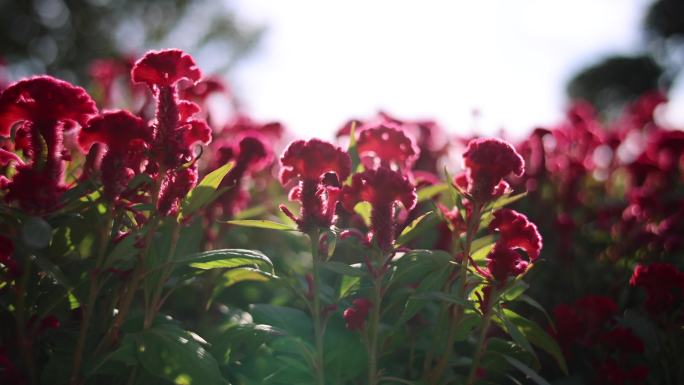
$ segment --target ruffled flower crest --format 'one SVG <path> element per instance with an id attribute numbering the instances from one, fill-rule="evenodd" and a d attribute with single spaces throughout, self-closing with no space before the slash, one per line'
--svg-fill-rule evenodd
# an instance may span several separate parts
<path id="1" fill-rule="evenodd" d="M 468 183 L 468 192 L 476 201 L 485 202 L 491 200 L 499 191 L 501 183 L 503 178 L 511 174 L 518 176 L 522 175 L 524 171 L 524 162 L 522 158 L 510 144 L 502 140 L 495 138 L 478 138 L 470 141 L 463 155 L 464 163 L 467 170 L 466 175 Z"/>

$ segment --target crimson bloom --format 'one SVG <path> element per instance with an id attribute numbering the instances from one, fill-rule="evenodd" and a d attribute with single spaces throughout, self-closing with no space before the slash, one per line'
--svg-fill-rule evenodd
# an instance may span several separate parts
<path id="1" fill-rule="evenodd" d="M 376 168 L 380 166 L 405 170 L 409 170 L 418 157 L 419 151 L 411 139 L 407 136 L 399 129 L 389 124 L 384 124 L 359 131 L 357 143 L 357 149 L 363 163 L 368 168 Z"/>
<path id="2" fill-rule="evenodd" d="M 500 139 L 494 138 L 478 138 L 470 141 L 463 155 L 465 167 L 467 168 L 467 174 L 469 189 L 469 193 L 477 200 L 481 202 L 485 202 L 491 199 L 495 195 L 497 187 L 503 178 L 511 174 L 518 176 L 522 175 L 524 171 L 524 162 L 522 158 L 510 144 Z"/>
<path id="3" fill-rule="evenodd" d="M 143 120 L 126 111 L 121 110 L 117 111 L 106 112 L 90 120 L 87 125 L 79 133 L 78 142 L 83 151 L 88 151 L 94 143 L 103 143 L 107 148 L 107 152 L 103 157 L 101 163 L 102 180 L 104 187 L 105 196 L 111 200 L 115 200 L 126 188 L 131 179 L 142 171 L 143 162 L 145 158 L 145 153 L 149 148 L 152 138 L 152 131 Z"/>
<path id="4" fill-rule="evenodd" d="M 211 130 L 204 120 L 192 118 L 201 109 L 194 103 L 178 99 L 178 82 L 185 80 L 195 83 L 201 79 L 201 73 L 191 56 L 177 49 L 168 49 L 160 51 L 151 51 L 135 63 L 131 75 L 134 82 L 146 84 L 153 92 L 158 100 L 153 131 L 153 141 L 152 152 L 159 163 L 163 172 L 160 192 L 157 207 L 163 214 L 172 215 L 178 210 L 179 201 L 194 187 L 198 178 L 196 164 L 186 168 L 184 165 L 193 159 L 193 146 L 197 143 L 208 144 L 211 140 Z"/>
<path id="5" fill-rule="evenodd" d="M 64 185 L 65 160 L 69 158 L 63 146 L 63 133 L 78 124 L 83 126 L 91 116 L 97 113 L 95 103 L 83 89 L 49 76 L 38 76 L 16 82 L 3 91 L 0 97 L 0 136 L 9 136 L 12 127 L 17 123 L 22 123 L 20 139 L 27 139 L 27 143 L 22 144 L 30 162 L 16 166 L 16 173 L 7 186 L 8 192 L 4 198 L 8 201 L 17 201 L 21 208 L 28 211 L 41 213 L 50 211 L 57 207 L 60 195 L 68 188 Z"/>
<path id="6" fill-rule="evenodd" d="M 503 208 L 497 211 L 493 214 L 494 218 L 489 225 L 489 230 L 493 232 L 497 230 L 501 238 L 497 243 L 508 248 L 515 249 L 521 249 L 526 252 L 531 262 L 534 262 L 539 256 L 542 246 L 542 238 L 535 224 L 529 221 L 527 217 L 523 214 L 510 209 Z"/>
<path id="7" fill-rule="evenodd" d="M 352 184 L 344 187 L 342 201 L 345 208 L 352 212 L 355 205 L 360 202 L 368 202 L 372 205 L 371 218 L 371 230 L 379 247 L 386 251 L 391 249 L 395 237 L 394 202 L 401 203 L 406 210 L 412 210 L 416 203 L 416 195 L 415 188 L 405 176 L 386 167 L 381 167 L 376 170 L 369 170 L 353 175 Z"/>
<path id="8" fill-rule="evenodd" d="M 280 207 L 286 214 L 295 221 L 302 232 L 308 232 L 319 227 L 329 227 L 332 222 L 335 209 L 340 193 L 339 184 L 349 176 L 351 167 L 351 161 L 349 155 L 338 147 L 318 139 L 312 139 L 308 141 L 299 140 L 291 143 L 281 157 L 282 168 L 280 172 L 280 182 L 285 184 L 292 180 L 299 180 L 299 185 L 290 190 L 290 198 L 301 202 L 300 215 L 298 219 L 283 206 Z"/>
<path id="9" fill-rule="evenodd" d="M 654 315 L 664 313 L 672 310 L 678 300 L 681 301 L 684 295 L 684 273 L 678 271 L 674 265 L 667 263 L 653 263 L 649 265 L 637 264 L 629 283 L 633 286 L 643 287 L 646 291 L 647 296 L 645 305 L 647 310 Z"/>
<path id="10" fill-rule="evenodd" d="M 346 327 L 351 331 L 364 330 L 367 315 L 373 304 L 371 301 L 365 298 L 357 298 L 352 303 L 352 307 L 347 309 L 343 313 L 343 318 L 344 318 Z"/>

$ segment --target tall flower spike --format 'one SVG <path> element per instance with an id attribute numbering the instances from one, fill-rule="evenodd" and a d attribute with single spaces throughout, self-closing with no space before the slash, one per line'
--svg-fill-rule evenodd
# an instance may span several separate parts
<path id="1" fill-rule="evenodd" d="M 21 139 L 28 142 L 16 147 L 23 147 L 30 160 L 28 163 L 16 167 L 17 172 L 7 187 L 9 191 L 5 197 L 6 201 L 17 201 L 22 209 L 34 212 L 48 212 L 58 205 L 60 194 L 66 190 L 64 183 L 64 160 L 63 132 L 78 124 L 83 126 L 91 116 L 97 113 L 95 103 L 83 89 L 49 76 L 39 76 L 16 82 L 3 91 L 0 97 L 0 136 L 8 136 L 13 126 L 18 123 L 23 123 Z"/>
<path id="2" fill-rule="evenodd" d="M 290 197 L 301 202 L 300 217 L 296 218 L 283 206 L 283 211 L 295 221 L 302 232 L 308 232 L 318 227 L 329 227 L 333 219 L 335 206 L 339 197 L 339 183 L 349 177 L 351 166 L 351 161 L 349 155 L 338 147 L 318 139 L 312 139 L 308 141 L 299 140 L 291 143 L 281 157 L 282 168 L 280 172 L 281 183 L 285 184 L 292 180 L 299 180 L 299 185 L 290 190 Z M 324 176 L 328 182 L 331 174 L 337 183 L 324 183 Z"/>
<path id="3" fill-rule="evenodd" d="M 131 76 L 134 82 L 146 84 L 155 94 L 157 98 L 157 105 L 154 138 L 154 151 L 157 157 L 166 168 L 175 168 L 189 161 L 192 157 L 192 147 L 196 142 L 207 143 L 211 140 L 211 131 L 205 121 L 190 118 L 199 111 L 199 107 L 194 103 L 186 101 L 180 101 L 178 97 L 177 83 L 184 80 L 195 83 L 201 79 L 201 73 L 191 56 L 177 49 L 148 52 L 145 56 L 135 63 L 131 72 Z"/>
<path id="4" fill-rule="evenodd" d="M 395 233 L 394 206 L 395 202 L 401 203 L 406 210 L 411 210 L 416 205 L 416 197 L 415 188 L 406 177 L 397 172 L 384 167 L 374 170 L 369 170 L 353 175 L 351 186 L 346 186 L 343 190 L 342 203 L 347 210 L 352 211 L 355 205 L 360 202 L 368 202 L 372 205 L 371 218 L 371 229 L 380 248 L 384 250 L 390 250 L 394 241 Z"/>
<path id="5" fill-rule="evenodd" d="M 107 151 L 101 162 L 102 179 L 105 196 L 111 200 L 115 200 L 126 188 L 131 179 L 137 174 L 141 172 L 146 152 L 152 139 L 152 132 L 143 119 L 137 117 L 126 111 L 121 110 L 104 113 L 90 120 L 87 125 L 79 132 L 78 142 L 83 152 L 88 152 L 94 143 L 101 143 L 107 146 Z"/>
<path id="6" fill-rule="evenodd" d="M 482 138 L 472 140 L 469 142 L 466 150 L 463 155 L 465 167 L 467 168 L 467 174 L 469 189 L 469 193 L 478 201 L 485 202 L 491 199 L 497 193 L 496 189 L 503 178 L 511 174 L 518 176 L 522 175 L 524 171 L 524 162 L 522 158 L 510 144 L 502 140 L 494 138 Z"/>
<path id="7" fill-rule="evenodd" d="M 357 142 L 357 150 L 366 168 L 376 168 L 380 166 L 403 170 L 407 170 L 411 168 L 418 156 L 419 152 L 412 139 L 405 135 L 403 131 L 388 124 L 382 125 L 362 130 L 359 134 Z"/>

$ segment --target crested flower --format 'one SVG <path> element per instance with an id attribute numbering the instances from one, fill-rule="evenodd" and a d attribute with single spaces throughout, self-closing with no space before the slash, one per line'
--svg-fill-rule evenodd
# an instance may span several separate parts
<path id="1" fill-rule="evenodd" d="M 65 161 L 68 157 L 63 145 L 63 133 L 77 124 L 83 126 L 91 116 L 97 113 L 95 103 L 83 89 L 49 76 L 39 76 L 22 80 L 11 85 L 0 94 L 0 136 L 9 136 L 12 127 L 18 123 L 23 123 L 17 131 L 14 147 L 23 149 L 29 160 L 26 164 L 21 164 L 16 167 L 16 173 L 7 185 L 8 192 L 4 198 L 8 201 L 16 201 L 23 210 L 39 213 L 51 211 L 58 206 L 60 196 L 66 189 L 64 182 Z"/>
<path id="2" fill-rule="evenodd" d="M 376 168 L 381 166 L 396 169 L 405 170 L 409 170 L 418 156 L 419 151 L 411 139 L 407 136 L 399 129 L 388 124 L 385 124 L 365 129 L 359 132 L 357 143 L 357 149 L 363 163 L 366 168 Z"/>
<path id="3" fill-rule="evenodd" d="M 386 251 L 391 249 L 394 241 L 396 225 L 394 215 L 395 203 L 401 203 L 406 210 L 412 210 L 416 203 L 416 195 L 415 188 L 407 178 L 398 172 L 385 167 L 381 167 L 376 170 L 369 170 L 353 175 L 351 186 L 345 186 L 342 199 L 343 204 L 347 210 L 353 211 L 355 205 L 360 202 L 368 202 L 372 205 L 371 216 L 371 230 L 379 247 Z"/>
<path id="4" fill-rule="evenodd" d="M 524 171 L 524 162 L 522 158 L 510 144 L 502 140 L 494 138 L 482 138 L 469 141 L 466 151 L 463 153 L 464 163 L 467 170 L 467 176 L 469 189 L 468 193 L 472 195 L 474 199 L 483 202 L 489 201 L 496 194 L 496 190 L 503 178 L 511 174 L 518 176 L 522 175 Z"/>
<path id="5" fill-rule="evenodd" d="M 177 212 L 179 203 L 188 191 L 194 187 L 198 179 L 196 164 L 186 168 L 185 164 L 192 161 L 194 156 L 193 149 L 197 143 L 206 144 L 211 141 L 211 129 L 204 120 L 192 117 L 200 111 L 199 106 L 192 102 L 178 99 L 178 83 L 182 81 L 198 82 L 202 75 L 191 56 L 177 49 L 168 49 L 160 51 L 151 51 L 135 63 L 131 72 L 133 82 L 146 84 L 153 92 L 157 100 L 157 105 L 153 130 L 152 154 L 163 172 L 160 193 L 157 204 L 159 210 L 167 215 L 172 215 Z M 150 170 L 155 171 L 154 166 Z"/>
<path id="6" fill-rule="evenodd" d="M 348 308 L 343 312 L 343 316 L 347 329 L 351 331 L 360 331 L 364 329 L 367 315 L 373 304 L 371 301 L 365 298 L 357 298 L 352 303 L 352 307 Z"/>
<path id="7" fill-rule="evenodd" d="M 78 143 L 84 152 L 88 152 L 94 143 L 104 144 L 107 149 L 106 153 L 102 158 L 100 167 L 105 196 L 111 200 L 115 200 L 127 187 L 131 179 L 137 174 L 141 173 L 146 151 L 147 151 L 152 138 L 151 131 L 144 120 L 133 115 L 126 111 L 121 110 L 108 112 L 91 119 L 85 127 L 79 132 Z"/>
<path id="8" fill-rule="evenodd" d="M 316 139 L 312 139 L 308 141 L 299 140 L 291 143 L 285 151 L 281 158 L 282 168 L 280 174 L 281 183 L 286 184 L 292 180 L 298 180 L 299 184 L 290 191 L 290 198 L 301 202 L 300 217 L 296 217 L 283 206 L 280 208 L 295 221 L 302 232 L 308 232 L 318 227 L 329 227 L 332 222 L 340 192 L 339 185 L 350 175 L 351 161 L 347 153 L 332 144 Z"/>
<path id="9" fill-rule="evenodd" d="M 238 211 L 244 208 L 249 199 L 249 195 L 243 190 L 242 183 L 244 178 L 250 174 L 262 170 L 272 162 L 272 151 L 266 140 L 262 138 L 257 134 L 253 134 L 242 137 L 238 140 L 229 142 L 227 141 L 215 143 L 216 155 L 213 163 L 214 167 L 218 167 L 231 161 L 235 161 L 234 166 L 223 179 L 219 187 L 231 188 L 217 199 L 217 204 L 222 206 L 224 215 L 234 215 Z"/>
<path id="10" fill-rule="evenodd" d="M 191 160 L 192 156 L 192 148 L 197 142 L 207 144 L 211 139 L 211 131 L 207 124 L 202 120 L 191 118 L 199 111 L 199 107 L 192 102 L 179 100 L 177 86 L 180 81 L 185 80 L 195 83 L 201 79 L 201 73 L 191 56 L 179 50 L 150 51 L 134 65 L 131 75 L 134 82 L 146 84 L 154 93 L 157 99 L 156 119 L 154 125 L 154 151 L 158 160 L 167 168 L 175 168 Z"/>
<path id="11" fill-rule="evenodd" d="M 647 296 L 645 304 L 647 310 L 651 313 L 655 315 L 671 311 L 677 302 L 681 302 L 684 297 L 684 273 L 678 271 L 674 265 L 667 263 L 653 263 L 649 265 L 637 264 L 630 280 L 632 286 L 642 287 L 646 292 Z"/>
<path id="12" fill-rule="evenodd" d="M 529 221 L 525 215 L 510 209 L 503 208 L 497 211 L 493 214 L 494 218 L 489 225 L 489 230 L 493 232 L 497 230 L 501 238 L 497 243 L 508 248 L 514 249 L 515 248 L 524 250 L 527 254 L 531 262 L 534 262 L 539 256 L 542 246 L 542 239 L 535 224 Z"/>

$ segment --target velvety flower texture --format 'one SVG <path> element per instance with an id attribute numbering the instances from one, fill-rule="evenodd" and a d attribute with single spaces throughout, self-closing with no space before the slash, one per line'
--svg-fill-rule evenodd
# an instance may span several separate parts
<path id="1" fill-rule="evenodd" d="M 351 161 L 347 153 L 332 144 L 316 139 L 312 139 L 308 141 L 299 140 L 291 143 L 281 157 L 282 168 L 280 172 L 280 182 L 286 184 L 292 180 L 299 180 L 299 185 L 290 190 L 290 198 L 301 202 L 300 217 L 296 217 L 283 206 L 280 208 L 297 223 L 300 230 L 307 233 L 316 228 L 325 228 L 331 225 L 340 193 L 339 184 L 349 176 L 351 167 Z"/>
<path id="2" fill-rule="evenodd" d="M 360 202 L 368 202 L 372 205 L 371 216 L 371 230 L 378 245 L 381 249 L 386 251 L 391 250 L 395 235 L 394 202 L 401 203 L 406 210 L 412 210 L 416 203 L 416 195 L 415 188 L 407 178 L 398 172 L 385 167 L 381 167 L 376 170 L 369 170 L 353 175 L 351 186 L 344 186 L 342 201 L 344 206 L 348 211 L 353 211 L 355 205 Z"/>
<path id="3" fill-rule="evenodd" d="M 503 178 L 511 174 L 518 176 L 522 175 L 524 171 L 524 162 L 522 158 L 510 144 L 500 139 L 494 138 L 478 138 L 470 141 L 463 156 L 467 174 L 469 188 L 468 193 L 472 195 L 474 199 L 484 203 L 489 200 L 495 195 L 497 187 Z"/>
<path id="4" fill-rule="evenodd" d="M 143 162 L 145 158 L 145 153 L 149 148 L 152 137 L 151 129 L 147 125 L 144 120 L 133 115 L 126 111 L 120 110 L 104 113 L 92 119 L 88 123 L 79 133 L 78 142 L 84 152 L 88 152 L 94 143 L 103 143 L 107 148 L 107 153 L 103 156 L 100 167 L 105 196 L 111 200 L 115 200 L 126 188 L 131 179 L 142 171 Z"/>
<path id="5" fill-rule="evenodd" d="M 36 213 L 49 212 L 58 206 L 60 196 L 66 189 L 64 182 L 65 161 L 68 157 L 63 145 L 63 132 L 72 128 L 77 124 L 83 126 L 90 117 L 97 113 L 95 103 L 83 89 L 49 76 L 38 76 L 16 82 L 3 91 L 0 97 L 0 136 L 9 136 L 12 127 L 17 123 L 22 123 L 15 148 L 21 147 L 30 161 L 16 167 L 16 173 L 7 185 L 8 193 L 4 196 L 7 201 L 16 201 L 23 210 Z"/>
<path id="6" fill-rule="evenodd" d="M 366 318 L 371 307 L 372 307 L 373 303 L 369 300 L 365 298 L 355 299 L 352 303 L 352 307 L 347 309 L 343 313 L 343 318 L 344 318 L 346 327 L 351 331 L 363 330 L 365 326 Z"/>
<path id="7" fill-rule="evenodd" d="M 411 139 L 407 136 L 399 129 L 388 124 L 364 129 L 358 134 L 357 149 L 362 162 L 366 168 L 376 168 L 380 166 L 396 169 L 405 170 L 409 170 L 417 158 L 419 151 Z"/>
<path id="8" fill-rule="evenodd" d="M 667 263 L 653 263 L 649 265 L 637 264 L 630 280 L 630 285 L 644 288 L 647 295 L 645 306 L 648 311 L 655 315 L 667 312 L 672 311 L 677 302 L 681 302 L 684 297 L 684 273 L 678 271 L 674 265 Z"/>
<path id="9" fill-rule="evenodd" d="M 504 284 L 509 277 L 514 277 L 525 272 L 530 264 L 538 258 L 542 247 L 542 239 L 535 225 L 527 220 L 527 216 L 510 209 L 500 209 L 493 214 L 494 218 L 488 227 L 490 231 L 497 232 L 500 236 L 494 247 L 487 256 L 487 265 L 488 271 L 500 284 Z M 517 250 L 524 250 L 530 261 L 525 260 Z"/>
<path id="10" fill-rule="evenodd" d="M 197 143 L 208 144 L 211 140 L 211 130 L 204 120 L 193 118 L 200 110 L 199 106 L 189 101 L 179 100 L 177 84 L 183 80 L 195 83 L 201 79 L 201 73 L 191 56 L 177 49 L 166 50 L 149 52 L 134 65 L 131 75 L 134 82 L 143 83 L 150 87 L 157 99 L 157 106 L 154 124 L 152 154 L 159 163 L 164 174 L 157 206 L 161 213 L 171 215 L 177 212 L 180 201 L 195 185 L 198 178 L 196 164 L 186 168 L 184 165 L 193 159 L 193 146 Z"/>

